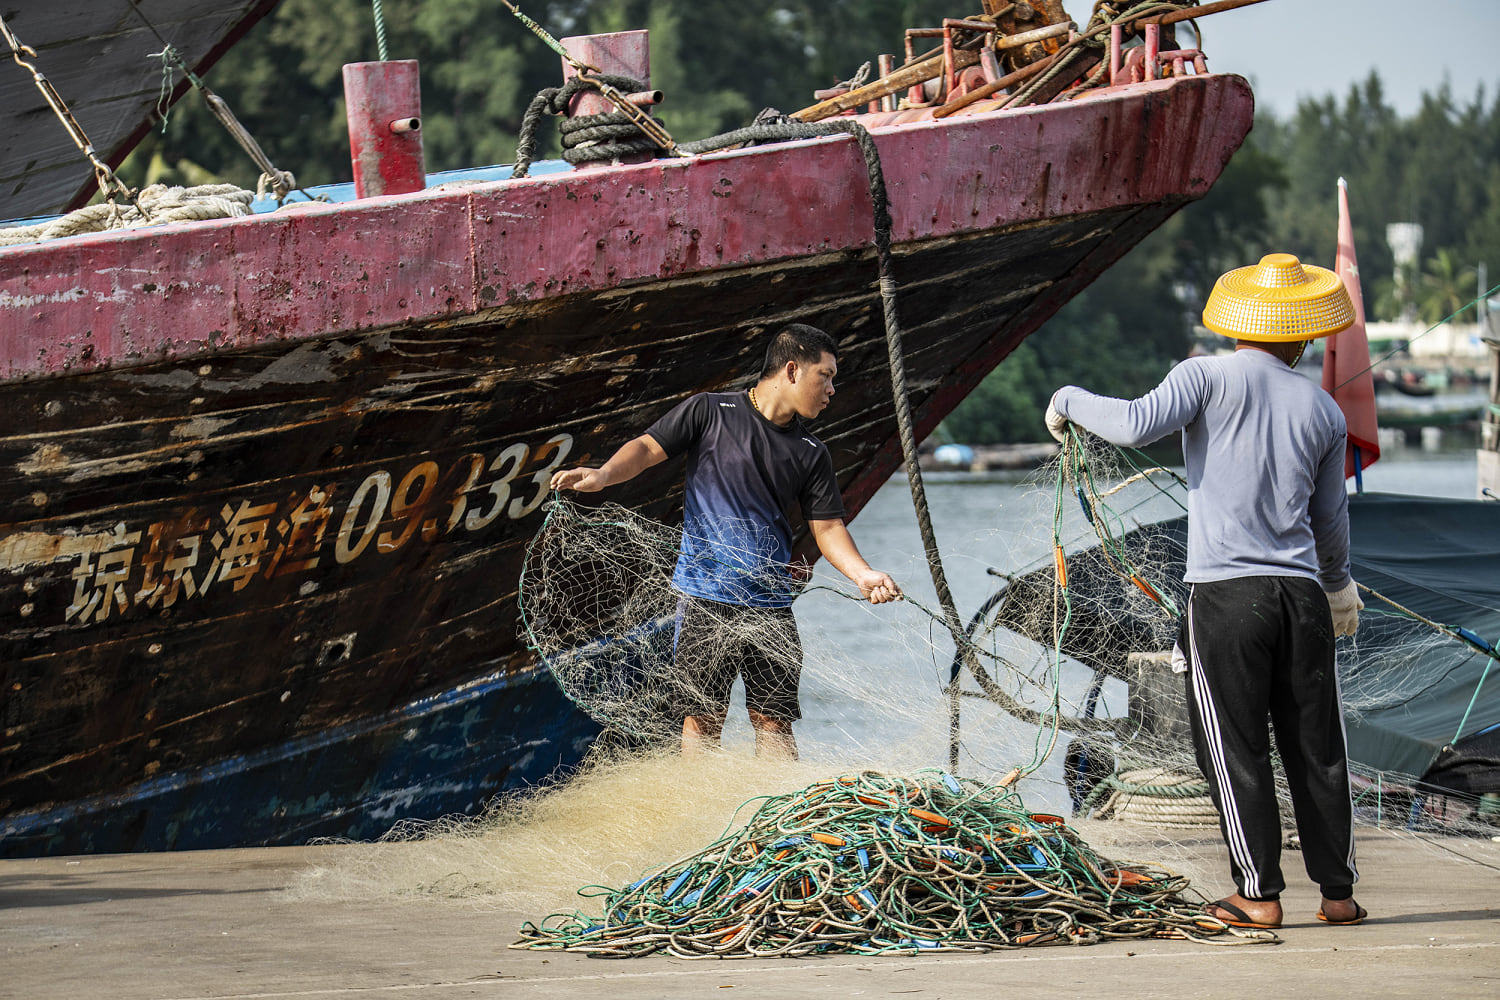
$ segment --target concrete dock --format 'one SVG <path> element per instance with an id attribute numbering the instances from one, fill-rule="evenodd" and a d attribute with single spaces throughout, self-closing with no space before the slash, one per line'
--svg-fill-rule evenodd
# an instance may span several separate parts
<path id="1" fill-rule="evenodd" d="M 1224 947 L 1169 940 L 1139 940 L 975 954 L 869 958 L 843 955 L 805 959 L 688 961 L 659 956 L 621 961 L 507 949 L 521 921 L 545 915 L 486 911 L 462 902 L 412 901 L 310 902 L 287 890 L 301 872 L 337 859 L 338 846 L 77 857 L 0 861 L 0 997 L 33 1000 L 52 998 L 366 998 L 533 997 L 620 998 L 665 996 L 806 997 L 906 995 L 931 998 L 1017 995 L 1072 998 L 1357 996 L 1364 997 L 1500 997 L 1500 842 L 1361 830 L 1358 845 L 1362 875 L 1356 896 L 1372 915 L 1362 927 L 1328 927 L 1314 919 L 1318 893 L 1302 876 L 1297 854 L 1284 858 L 1291 887 L 1283 898 L 1288 917 L 1279 944 Z"/>

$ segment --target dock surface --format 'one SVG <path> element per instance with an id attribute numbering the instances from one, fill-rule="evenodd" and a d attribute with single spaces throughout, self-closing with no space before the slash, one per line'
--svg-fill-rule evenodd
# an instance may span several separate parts
<path id="1" fill-rule="evenodd" d="M 1500 997 L 1500 842 L 1360 830 L 1357 897 L 1372 915 L 1362 927 L 1328 927 L 1313 918 L 1319 898 L 1292 851 L 1283 858 L 1291 886 L 1282 899 L 1288 916 L 1278 944 L 1227 947 L 1153 939 L 972 954 L 870 957 L 839 955 L 797 959 L 687 961 L 661 956 L 621 960 L 507 949 L 522 921 L 546 915 L 480 909 L 461 901 L 381 899 L 352 902 L 309 901 L 288 890 L 301 872 L 336 861 L 342 846 L 327 846 L 0 861 L 0 997 L 28 1000 L 51 998 L 346 998 L 569 997 L 581 1000 L 675 995 L 788 998 L 898 995 L 921 998 L 1018 996 L 1088 998 L 1355 995 L 1367 997 Z"/>

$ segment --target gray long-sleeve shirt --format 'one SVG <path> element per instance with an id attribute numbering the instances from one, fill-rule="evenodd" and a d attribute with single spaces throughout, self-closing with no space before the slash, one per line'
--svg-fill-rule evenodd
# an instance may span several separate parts
<path id="1" fill-rule="evenodd" d="M 1071 385 L 1058 390 L 1052 402 L 1059 414 L 1118 446 L 1138 447 L 1181 429 L 1187 475 L 1189 520 L 1186 583 L 1200 583 L 1250 576 L 1299 576 L 1318 580 L 1326 592 L 1338 591 L 1350 582 L 1347 495 L 1344 483 L 1345 419 L 1331 396 L 1273 355 L 1257 349 L 1243 349 L 1226 356 L 1191 358 L 1177 365 L 1155 390 L 1131 401 L 1096 395 Z"/>

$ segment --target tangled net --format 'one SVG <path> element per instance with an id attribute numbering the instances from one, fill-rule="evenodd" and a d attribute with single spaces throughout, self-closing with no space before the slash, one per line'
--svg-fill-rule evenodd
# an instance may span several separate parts
<path id="1" fill-rule="evenodd" d="M 924 769 L 906 777 L 866 771 L 814 783 L 795 793 L 765 798 L 748 823 L 697 853 L 619 889 L 585 886 L 580 895 L 605 897 L 602 921 L 578 912 L 553 914 L 540 924 L 527 922 L 513 948 L 572 951 L 615 958 L 665 951 L 680 958 L 798 956 L 828 952 L 873 954 L 989 950 L 1055 943 L 1090 944 L 1109 939 L 1164 936 L 1210 943 L 1275 942 L 1272 932 L 1237 930 L 1207 915 L 1187 896 L 1189 880 L 1162 868 L 1113 862 L 1095 853 L 1060 817 L 1029 813 L 1011 789 Z"/>
<path id="2" fill-rule="evenodd" d="M 671 582 L 683 534 L 614 503 L 591 509 L 555 496 L 540 531 L 530 545 L 520 581 L 520 608 L 526 637 L 568 697 L 608 729 L 647 744 L 676 739 L 688 708 L 702 703 L 700 684 L 691 671 L 675 669 L 674 647 L 679 597 Z M 795 675 L 801 664 L 800 644 L 794 624 L 704 601 L 697 631 L 707 661 L 727 660 L 748 646 L 789 674 Z M 730 553 L 737 567 L 758 562 L 753 553 Z"/>
<path id="3" fill-rule="evenodd" d="M 1182 677 L 1161 666 L 1150 676 L 1135 669 L 1133 652 L 1164 656 L 1178 635 L 1178 614 L 1186 606 L 1184 506 L 1180 480 L 1090 436 L 1082 436 L 1052 465 L 1035 475 L 1015 508 L 1004 511 L 1005 528 L 955 550 L 956 578 L 973 606 L 990 590 L 1000 590 L 968 622 L 972 658 L 957 656 L 939 616 L 923 608 L 918 567 L 901 575 L 909 600 L 874 610 L 860 604 L 818 617 L 812 609 L 844 603 L 836 586 L 814 585 L 799 602 L 799 616 L 818 619 L 821 635 L 806 634 L 809 659 L 802 673 L 803 704 L 819 725 L 800 727 L 803 740 L 830 737 L 878 753 L 894 737 L 923 743 L 911 766 L 931 765 L 942 759 L 943 703 L 954 688 L 962 699 L 960 765 L 948 769 L 994 780 L 1019 764 L 1028 777 L 1027 798 L 1054 812 L 1066 810 L 1044 784 L 1064 789 L 1076 815 L 1122 820 L 1154 828 L 1213 828 L 1218 824 L 1192 749 Z M 563 501 L 551 507 L 546 527 L 533 544 L 522 580 L 522 610 L 532 644 L 570 698 L 606 726 L 645 741 L 670 744 L 681 727 L 680 701 L 694 696 L 693 684 L 674 670 L 673 641 L 676 598 L 670 583 L 681 532 L 618 507 L 585 508 Z M 1473 653 L 1432 627 L 1370 607 L 1357 637 L 1339 641 L 1338 659 L 1345 714 L 1353 723 L 1423 696 Z M 1415 776 L 1374 773 L 1356 791 L 1362 820 L 1383 825 L 1416 814 Z M 796 635 L 792 628 L 725 615 L 712 629 L 723 656 L 745 642 L 795 667 Z M 1455 824 L 1445 806 L 1440 826 L 1492 835 L 1494 808 L 1476 800 L 1464 803 L 1476 822 Z M 850 661 L 840 645 L 866 650 L 877 634 L 883 643 L 875 661 Z M 1290 800 L 1278 766 L 1278 791 L 1283 816 L 1290 827 Z M 870 766 L 870 761 L 844 758 L 838 770 Z M 947 521 L 975 514 L 949 511 Z"/>

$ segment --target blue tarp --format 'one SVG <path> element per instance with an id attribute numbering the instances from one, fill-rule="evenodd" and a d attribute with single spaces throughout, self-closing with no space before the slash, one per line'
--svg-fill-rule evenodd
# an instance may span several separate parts
<path id="1" fill-rule="evenodd" d="M 1345 696 L 1350 759 L 1371 768 L 1421 777 L 1461 790 L 1500 789 L 1500 664 L 1476 647 L 1500 643 L 1500 503 L 1363 493 L 1350 498 L 1352 572 L 1355 580 L 1405 609 L 1401 611 L 1367 593 L 1357 639 L 1339 641 L 1339 670 Z M 1069 587 L 1091 590 L 1076 608 L 1063 651 L 1091 667 L 1121 676 L 1127 651 L 1169 647 L 1175 631 L 1168 616 L 1141 602 L 1133 586 L 1123 581 L 1098 548 L 1068 555 Z M 1154 568 L 1153 585 L 1183 607 L 1186 518 L 1177 518 L 1131 531 L 1122 541 L 1138 564 Z M 1053 571 L 1050 567 L 1013 580 L 995 618 L 1000 626 L 1028 635 L 1030 604 L 1051 599 Z M 1404 612 L 1471 634 L 1475 643 L 1454 638 Z M 1053 640 L 1049 634 L 1028 636 L 1047 645 Z M 1439 775 L 1462 775 L 1446 782 Z"/>
<path id="2" fill-rule="evenodd" d="M 1408 610 L 1440 624 L 1469 631 L 1483 645 L 1500 643 L 1500 503 L 1373 494 L 1350 497 L 1353 574 L 1356 580 Z M 1410 642 L 1412 627 L 1395 628 L 1381 613 L 1395 610 L 1366 594 L 1358 654 L 1341 670 L 1346 686 L 1357 681 L 1364 692 L 1386 689 L 1393 693 L 1386 703 L 1365 704 L 1350 723 L 1350 758 L 1378 769 L 1424 776 L 1447 744 L 1500 723 L 1500 666 L 1470 643 L 1448 638 L 1427 646 L 1413 658 L 1386 654 L 1383 643 Z"/>

